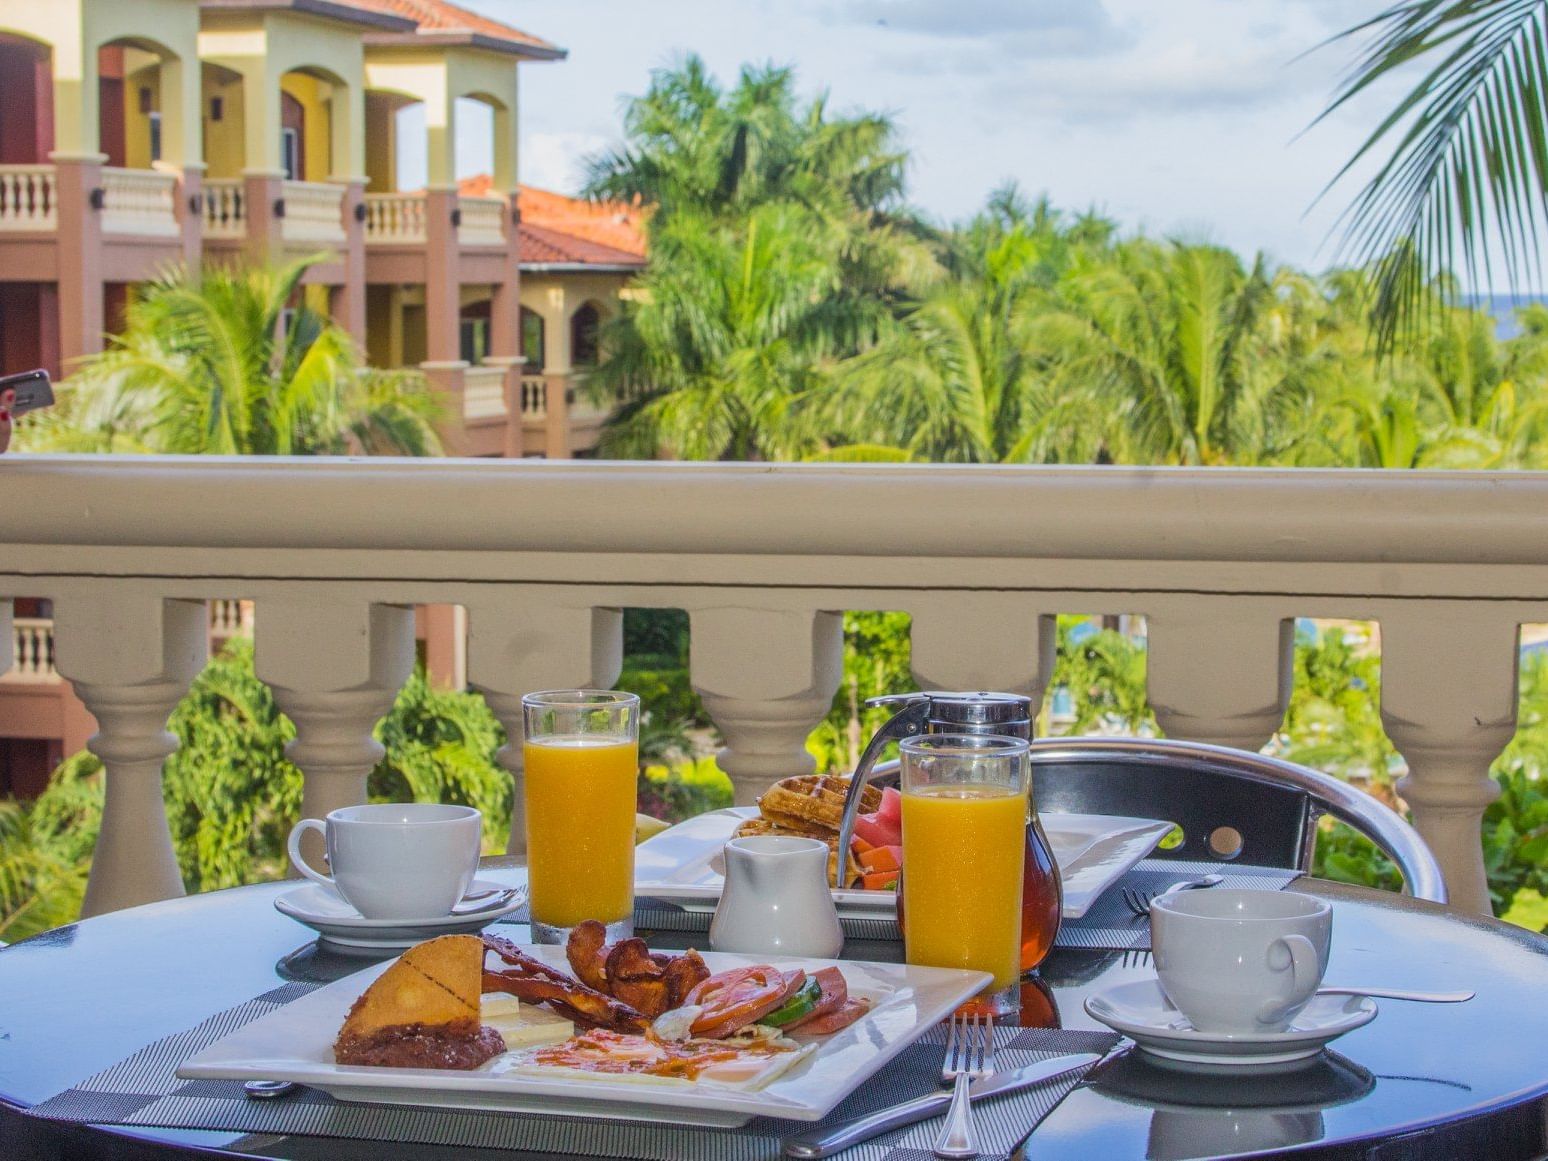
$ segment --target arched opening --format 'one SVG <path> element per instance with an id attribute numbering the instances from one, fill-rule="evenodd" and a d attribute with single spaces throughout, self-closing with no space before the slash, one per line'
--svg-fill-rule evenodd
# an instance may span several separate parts
<path id="1" fill-rule="evenodd" d="M 537 312 L 523 305 L 520 309 L 520 330 L 521 353 L 525 357 L 524 372 L 531 374 L 541 373 L 545 366 L 545 325 L 543 317 Z"/>
<path id="2" fill-rule="evenodd" d="M 150 169 L 163 155 L 163 63 L 174 55 L 169 50 L 145 39 L 123 38 L 102 45 L 98 50 L 98 150 L 107 157 L 107 166 L 140 169 Z"/>
<path id="3" fill-rule="evenodd" d="M 488 297 L 470 302 L 466 302 L 460 307 L 459 330 L 460 359 L 472 366 L 482 365 L 489 353 L 489 338 L 492 304 Z"/>
<path id="4" fill-rule="evenodd" d="M 279 139 L 279 163 L 289 180 L 319 182 L 328 180 L 335 171 L 335 121 L 341 115 L 347 115 L 347 87 L 340 79 L 321 69 L 299 68 L 285 73 L 281 79 Z"/>
<path id="5" fill-rule="evenodd" d="M 600 336 L 601 312 L 596 304 L 588 301 L 575 311 L 570 320 L 571 340 L 571 365 L 577 368 L 594 367 L 600 360 Z"/>
<path id="6" fill-rule="evenodd" d="M 0 32 L 0 108 L 6 112 L 0 119 L 0 164 L 25 165 L 45 163 L 54 146 L 52 50 L 47 44 L 19 35 Z"/>

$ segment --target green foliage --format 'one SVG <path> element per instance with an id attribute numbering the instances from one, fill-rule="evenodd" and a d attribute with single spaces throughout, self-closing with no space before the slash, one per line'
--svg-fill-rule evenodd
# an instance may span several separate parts
<path id="1" fill-rule="evenodd" d="M 1090 617 L 1059 616 L 1057 628 L 1057 655 L 1050 688 L 1068 690 L 1074 720 L 1061 731 L 1074 735 L 1105 733 L 1157 735 L 1158 731 L 1148 703 L 1146 688 L 1146 652 L 1142 643 L 1109 627 L 1093 631 Z"/>
<path id="2" fill-rule="evenodd" d="M 720 770 L 712 755 L 694 760 L 681 760 L 670 765 L 648 765 L 641 772 L 638 785 L 638 812 L 675 823 L 697 814 L 730 806 L 733 800 L 733 788 L 728 776 Z"/>
<path id="3" fill-rule="evenodd" d="M 44 793 L 32 802 L 0 801 L 0 940 L 12 942 L 74 920 L 79 913 L 102 803 L 102 787 L 97 764 L 84 755 L 61 764 Z"/>
<path id="4" fill-rule="evenodd" d="M 365 453 L 429 455 L 441 450 L 433 425 L 439 410 L 426 382 L 418 372 L 371 370 L 346 332 L 306 305 L 299 287 L 315 256 L 275 269 L 213 267 L 199 275 L 176 271 L 144 286 L 127 308 L 125 329 L 104 352 L 90 357 L 61 387 L 58 404 L 27 430 L 29 450 L 282 455 Z"/>
<path id="5" fill-rule="evenodd" d="M 910 670 L 910 616 L 896 612 L 845 612 L 844 619 L 843 680 L 827 716 L 807 739 L 807 748 L 816 761 L 818 773 L 851 772 L 870 736 L 896 712 L 885 707 L 868 709 L 864 704 L 868 698 L 896 693 L 912 692 L 919 688 Z"/>
<path id="6" fill-rule="evenodd" d="M 1319 822 L 1312 874 L 1335 881 L 1396 891 L 1401 889 L 1402 879 L 1395 866 L 1369 839 L 1346 825 L 1330 817 L 1323 817 Z"/>

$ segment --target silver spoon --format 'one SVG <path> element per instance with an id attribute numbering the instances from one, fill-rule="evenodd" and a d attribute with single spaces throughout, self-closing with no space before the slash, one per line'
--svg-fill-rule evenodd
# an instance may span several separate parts
<path id="1" fill-rule="evenodd" d="M 1320 986 L 1312 996 L 1346 996 L 1358 998 L 1366 997 L 1429 1003 L 1459 1003 L 1473 999 L 1476 993 L 1470 990 L 1437 992 L 1375 987 L 1355 987 L 1338 985 Z M 1283 1018 L 1285 1007 L 1278 1004 L 1266 1005 L 1258 1018 L 1265 1023 L 1271 1023 Z"/>

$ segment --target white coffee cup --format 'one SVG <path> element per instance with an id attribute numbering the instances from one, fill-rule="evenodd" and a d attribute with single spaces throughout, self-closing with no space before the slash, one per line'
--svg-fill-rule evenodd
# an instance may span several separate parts
<path id="1" fill-rule="evenodd" d="M 414 803 L 393 803 L 345 807 L 328 813 L 326 820 L 304 819 L 291 830 L 287 850 L 294 867 L 306 877 L 334 889 L 365 918 L 415 920 L 445 917 L 466 893 L 477 871 L 481 839 L 481 813 L 468 806 Z M 331 876 L 322 875 L 305 863 L 299 850 L 302 837 L 310 829 L 323 833 Z"/>
<path id="2" fill-rule="evenodd" d="M 1183 892 L 1155 899 L 1151 907 L 1152 945 L 1161 987 L 1170 1000 L 1198 1031 L 1233 1033 L 1284 1031 L 1314 994 L 1327 968 L 1333 914 L 1329 903 L 1294 891 L 1216 890 Z"/>

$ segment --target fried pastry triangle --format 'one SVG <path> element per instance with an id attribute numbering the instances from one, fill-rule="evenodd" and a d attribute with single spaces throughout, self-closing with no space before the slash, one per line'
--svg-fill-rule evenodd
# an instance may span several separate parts
<path id="1" fill-rule="evenodd" d="M 434 939 L 412 947 L 368 987 L 351 1009 L 340 1033 L 340 1042 L 365 1039 L 388 1028 L 415 1025 L 466 1034 L 475 1032 L 479 1026 L 484 944 L 477 935 L 450 935 Z"/>

